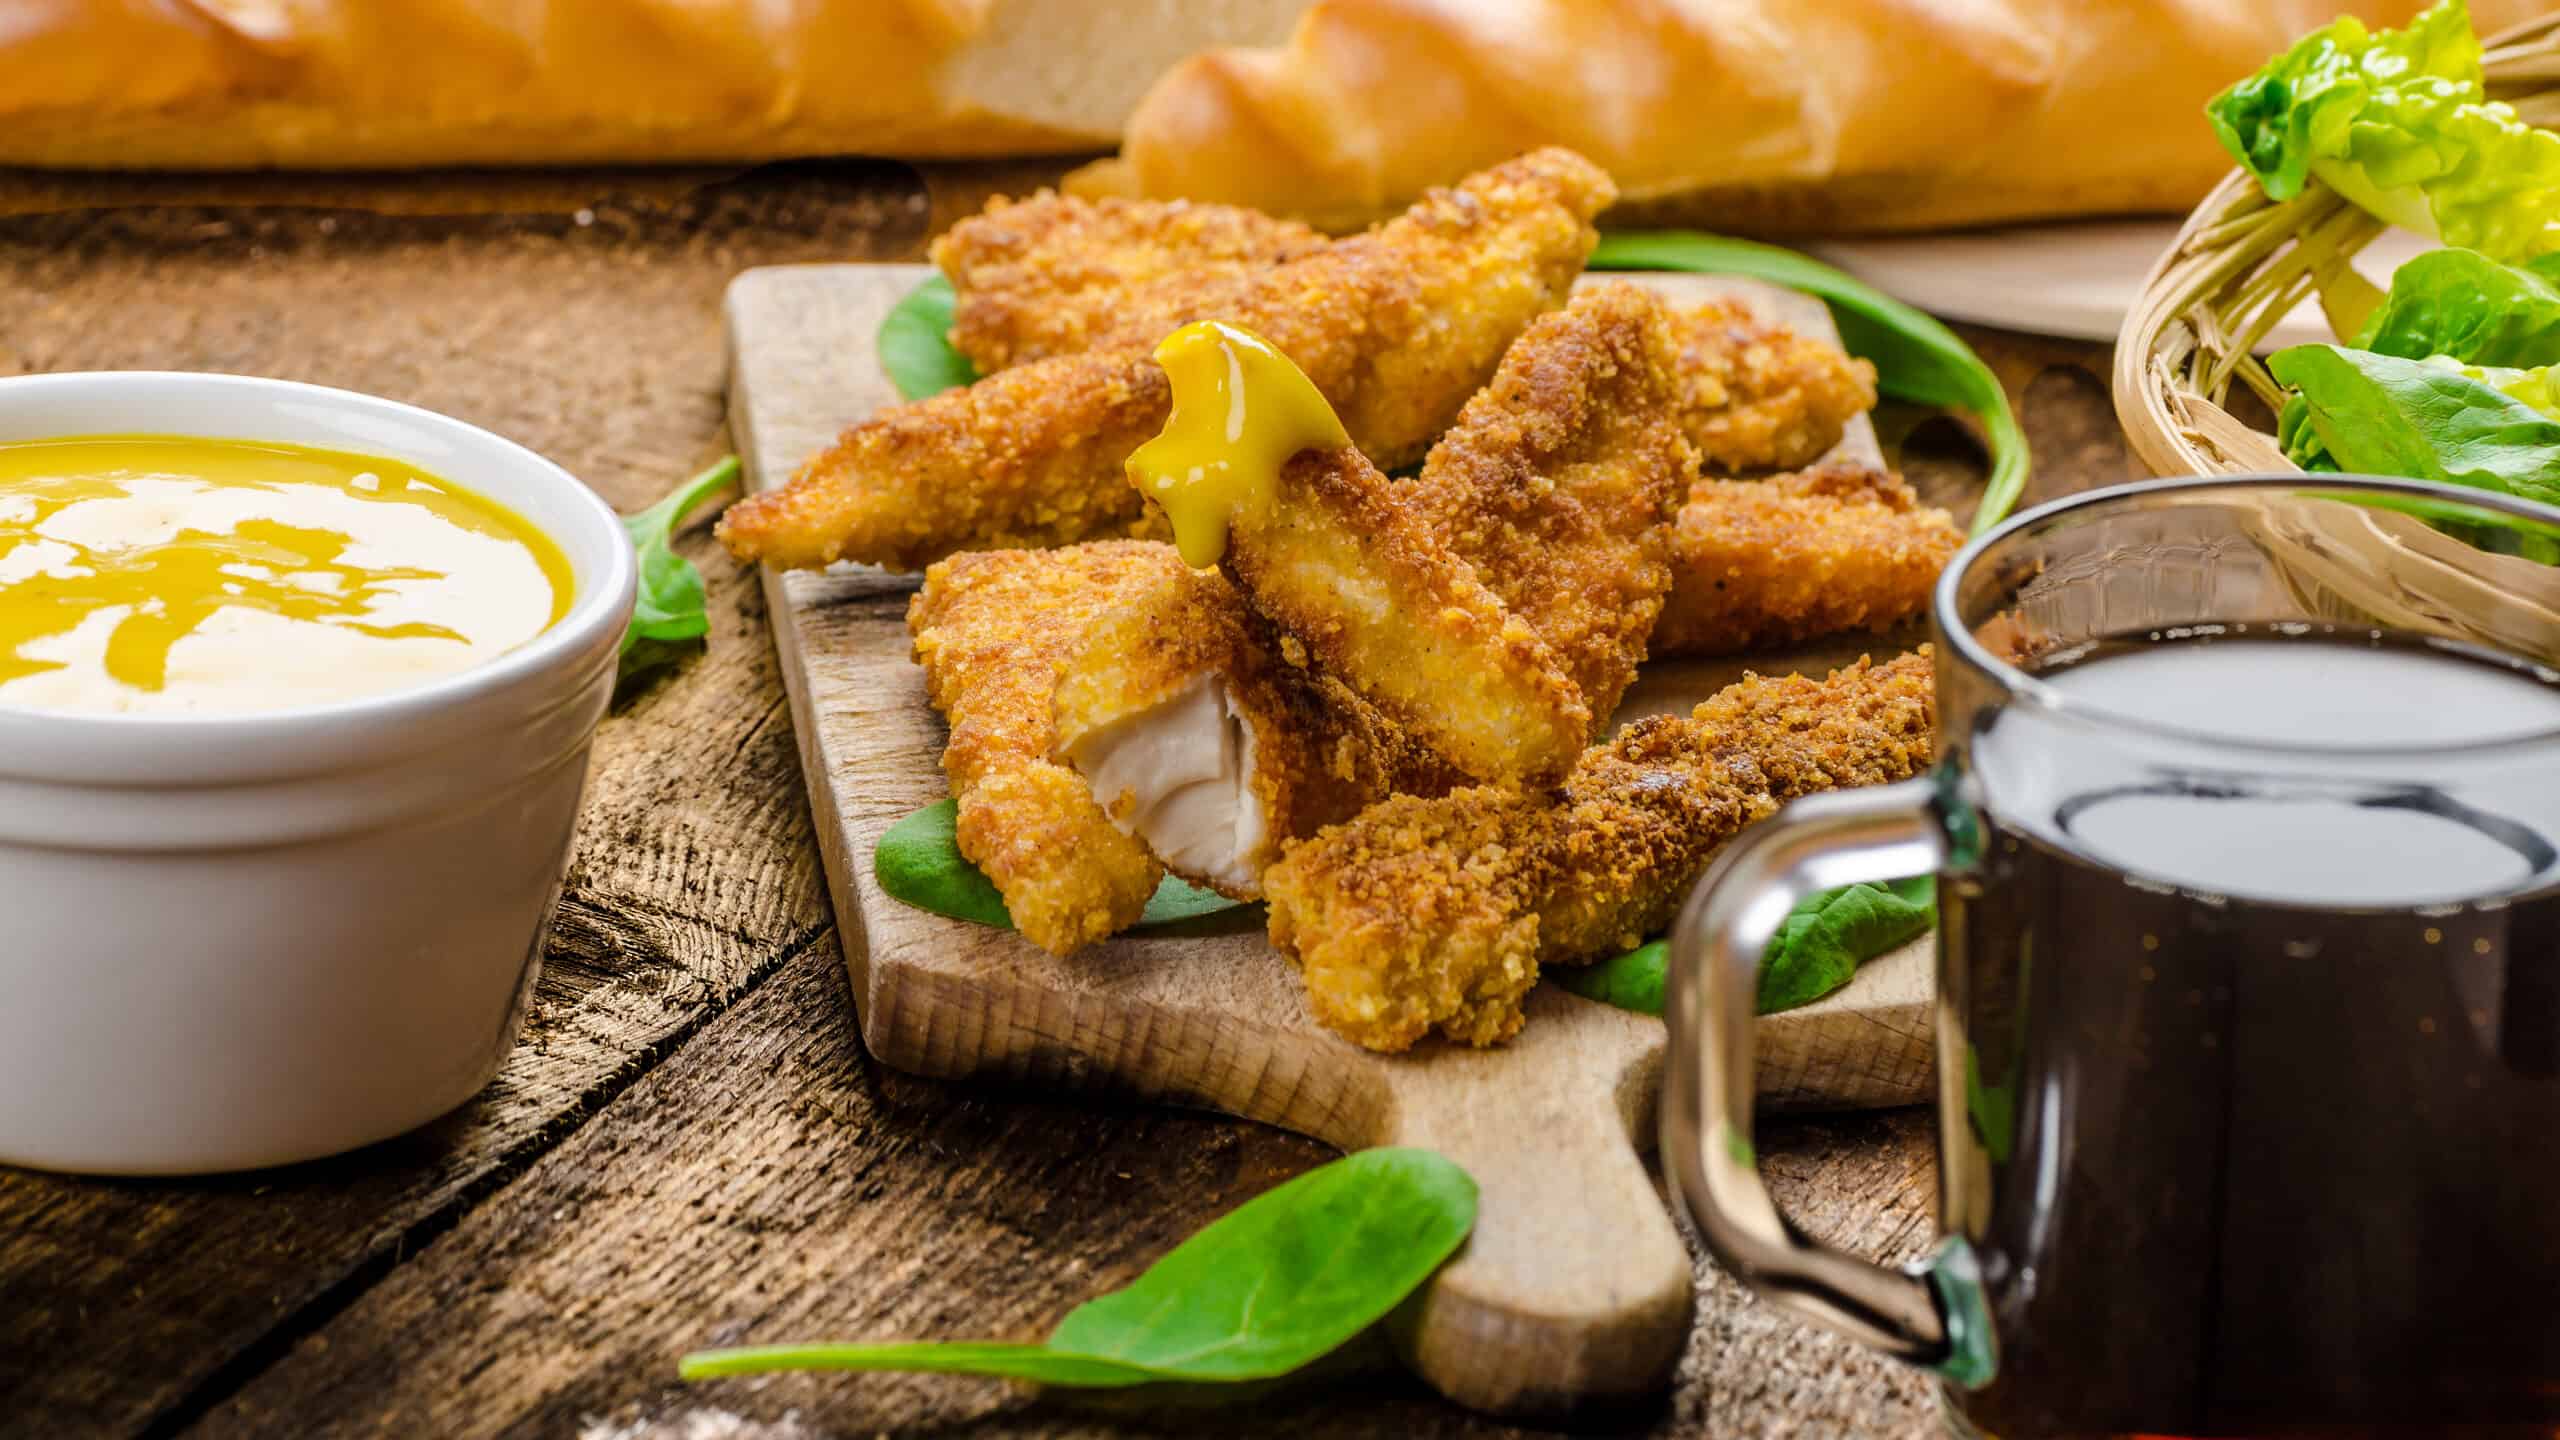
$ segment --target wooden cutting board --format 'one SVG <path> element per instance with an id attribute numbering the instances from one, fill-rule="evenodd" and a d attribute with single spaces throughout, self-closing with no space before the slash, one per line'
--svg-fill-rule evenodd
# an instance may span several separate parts
<path id="1" fill-rule="evenodd" d="M 1542 987 L 1515 1042 L 1482 1053 L 1430 1043 L 1401 1058 L 1370 1054 L 1332 1036 L 1310 1018 L 1292 968 L 1266 943 L 1257 906 L 1194 922 L 1182 933 L 1130 934 L 1062 961 L 1009 933 L 910 909 L 880 892 L 870 862 L 877 837 L 898 818 L 945 796 L 944 729 L 912 660 L 903 614 L 918 577 L 844 566 L 826 574 L 765 572 L 765 589 L 863 1036 L 874 1057 L 908 1072 L 1095 1090 L 1210 1108 L 1290 1128 L 1347 1149 L 1394 1143 L 1434 1148 L 1466 1166 L 1482 1188 L 1479 1222 L 1466 1251 L 1436 1279 L 1404 1344 L 1415 1369 L 1453 1400 L 1496 1413 L 1537 1413 L 1653 1391 L 1666 1382 L 1686 1340 L 1692 1301 L 1691 1264 L 1645 1165 L 1667 1033 L 1661 1022 Z M 875 363 L 874 336 L 884 312 L 929 272 L 925 267 L 851 264 L 760 269 L 740 275 L 727 294 L 732 426 L 752 488 L 777 486 L 841 429 L 898 399 Z M 1758 1035 L 1763 1102 L 1804 1107 L 1914 1104 L 1929 1097 L 1931 963 L 1925 940 L 1869 964 L 1849 987 L 1813 1006 L 1761 1020 Z M 1650 665 L 1624 715 L 1686 707 L 1741 673 L 1738 663 Z M 1676 297 L 1736 293 L 1806 329 L 1829 334 L 1828 314 L 1811 299 L 1742 282 L 1662 275 L 1645 281 Z M 1761 671 L 1822 670 L 1886 644 L 1754 659 Z M 1843 446 L 1875 447 L 1863 419 Z"/>

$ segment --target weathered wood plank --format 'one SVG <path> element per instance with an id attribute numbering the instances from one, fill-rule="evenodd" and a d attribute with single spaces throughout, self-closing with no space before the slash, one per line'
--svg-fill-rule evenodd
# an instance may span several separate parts
<path id="1" fill-rule="evenodd" d="M 1330 1154 L 1311 1141 L 1201 1115 L 982 1087 L 969 1096 L 877 1066 L 863 1054 L 832 939 L 801 956 L 432 1246 L 390 1274 L 199 1426 L 200 1436 L 505 1434 L 614 1437 L 791 1437 L 932 1432 L 1080 1437 L 1193 1426 L 1241 1436 L 1490 1436 L 1526 1434 L 1457 1410 L 1390 1372 L 1204 1415 L 1097 1417 L 983 1381 L 938 1376 L 786 1375 L 684 1386 L 672 1378 L 675 1357 L 694 1346 L 806 1337 L 1034 1337 L 1071 1305 L 1127 1280 L 1198 1225 Z M 1680 1391 L 1618 1418 L 1658 1434 L 1926 1436 L 1932 1424 L 1919 1378 L 1766 1310 L 1701 1261 L 1701 1317 L 1687 1345 Z M 1928 1122 L 1907 1111 L 1770 1125 L 1761 1138 L 1774 1193 L 1808 1228 L 1850 1248 L 1895 1258 L 1923 1248 L 1931 1225 Z"/>
<path id="2" fill-rule="evenodd" d="M 707 566 L 714 627 L 709 656 L 617 710 L 600 735 L 569 882 L 523 1044 L 490 1090 L 430 1130 L 333 1162 L 208 1183 L 105 1183 L 0 1171 L 0 1415 L 44 1434 L 119 1433 L 216 1396 L 264 1361 L 267 1338 L 323 1316 L 601 1105 L 824 925 L 821 885 L 757 588 L 696 526 L 682 547 Z M 631 508 L 720 452 L 724 405 L 716 307 L 729 275 L 743 263 L 915 248 L 924 204 L 911 175 L 877 167 L 595 209 L 585 225 L 571 215 L 414 220 L 335 212 L 148 211 L 0 220 L 0 371 L 135 367 L 232 369 L 371 390 L 457 414 L 527 442 Z"/>

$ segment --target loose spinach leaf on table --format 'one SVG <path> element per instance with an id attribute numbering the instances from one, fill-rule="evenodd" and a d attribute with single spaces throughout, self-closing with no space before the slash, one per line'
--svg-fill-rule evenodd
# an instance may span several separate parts
<path id="1" fill-rule="evenodd" d="M 2289 459 L 2307 470 L 2330 470 L 2432 480 L 2560 504 L 2560 415 L 2553 414 L 2548 372 L 2486 370 L 2382 355 L 2340 346 L 2315 344 L 2287 348 L 2269 359 L 2271 373 L 2298 392 L 2280 413 L 2278 439 Z"/>
<path id="2" fill-rule="evenodd" d="M 1983 427 L 1991 456 L 1991 473 L 1971 527 L 1978 534 L 2006 517 L 2023 489 L 2030 463 L 2027 441 L 1998 379 L 1967 345 L 1939 321 L 1833 268 L 1794 251 L 1757 242 L 1687 231 L 1605 233 L 1589 262 L 1595 270 L 1661 270 L 1743 275 L 1815 295 L 1830 307 L 1845 348 L 1875 364 L 1881 393 L 1925 405 L 1971 412 Z"/>
<path id="3" fill-rule="evenodd" d="M 694 566 L 671 548 L 672 535 L 688 514 L 739 478 L 739 461 L 733 454 L 692 478 L 659 503 L 640 513 L 622 518 L 638 555 L 638 593 L 633 617 L 621 643 L 617 687 L 677 659 L 701 642 L 709 629 L 702 578 Z"/>
<path id="4" fill-rule="evenodd" d="M 683 1358 L 679 1372 L 686 1380 L 787 1369 L 941 1371 L 1030 1380 L 1059 1386 L 1113 1388 L 1161 1382 L 1222 1383 L 1270 1379 L 1307 1367 L 1367 1331 L 1421 1286 L 1462 1244 L 1475 1222 L 1477 1187 L 1460 1166 L 1430 1151 L 1390 1148 L 1360 1152 L 1296 1178 L 1227 1214 L 1175 1248 L 1127 1287 L 1069 1311 L 1044 1342 L 820 1342 L 699 1352 Z"/>
<path id="5" fill-rule="evenodd" d="M 1766 1015 L 1810 1004 L 1847 984 L 1858 966 L 1926 933 L 1934 922 L 1934 881 L 1927 876 L 1877 885 L 1859 884 L 1818 892 L 1791 909 L 1762 958 L 1755 1012 Z M 1658 940 L 1589 967 L 1548 969 L 1546 975 L 1571 992 L 1641 1013 L 1661 1015 L 1665 1007 L 1667 941 Z"/>
<path id="6" fill-rule="evenodd" d="M 978 378 L 973 363 L 950 344 L 948 337 L 957 297 L 947 278 L 937 274 L 926 279 L 899 301 L 883 320 L 876 341 L 879 363 L 904 400 L 913 401 L 973 382 Z"/>
<path id="7" fill-rule="evenodd" d="M 948 798 L 904 817 L 885 832 L 875 848 L 874 870 L 884 892 L 905 904 L 950 917 L 1008 929 L 1013 926 L 1003 900 L 993 883 L 961 854 L 956 843 L 956 802 Z M 1139 924 L 1157 926 L 1233 909 L 1240 903 L 1167 875 L 1148 904 Z"/>

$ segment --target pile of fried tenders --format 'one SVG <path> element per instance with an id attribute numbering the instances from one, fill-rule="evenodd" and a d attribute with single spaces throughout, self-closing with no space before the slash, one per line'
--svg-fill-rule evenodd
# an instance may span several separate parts
<path id="1" fill-rule="evenodd" d="M 739 557 L 801 567 L 849 561 L 928 571 L 909 620 L 934 703 L 947 715 L 960 850 L 992 879 L 1024 936 L 1061 955 L 1132 925 L 1167 870 L 1236 898 L 1268 900 L 1272 942 L 1300 967 L 1315 1016 L 1359 1045 L 1401 1051 L 1431 1032 L 1481 1046 L 1515 1034 L 1540 965 L 1590 963 L 1655 930 L 1731 834 L 1797 794 L 1908 777 L 1929 764 L 1933 717 L 1927 652 L 1813 678 L 1747 678 L 1683 717 L 1653 717 L 1610 737 L 1608 719 L 1648 656 L 1737 653 L 1908 621 L 1962 537 L 1893 473 L 1824 458 L 1874 400 L 1873 369 L 1829 344 L 1720 303 L 1678 308 L 1622 281 L 1574 289 L 1615 187 L 1581 156 L 1548 148 L 1481 172 L 1364 234 L 1333 240 L 1232 207 L 1040 197 L 992 204 L 933 247 L 958 296 L 951 338 L 984 378 L 857 424 L 783 487 L 741 500 L 720 527 Z M 1269 502 L 1235 508 L 1214 567 L 1185 565 L 1163 507 L 1135 482 L 1131 455 L 1165 428 L 1178 398 L 1157 347 L 1201 320 L 1270 349 L 1330 406 L 1346 445 L 1301 449 L 1277 469 Z"/>

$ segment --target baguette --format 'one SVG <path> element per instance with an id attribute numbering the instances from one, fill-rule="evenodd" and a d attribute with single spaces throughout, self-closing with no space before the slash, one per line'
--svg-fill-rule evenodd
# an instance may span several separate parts
<path id="1" fill-rule="evenodd" d="M 0 164 L 71 169 L 395 168 L 637 162 L 736 162 L 844 152 L 933 158 L 1108 149 L 1144 85 L 1172 61 L 1209 44 L 1277 41 L 1304 0 L 801 0 L 783 5 L 750 0 L 0 0 Z"/>
<path id="2" fill-rule="evenodd" d="M 1891 231 L 2053 216 L 2186 210 L 2230 167 L 2200 112 L 2208 98 L 2341 10 L 2397 25 L 2421 7 L 2421 0 L 1472 0 L 1318 0 L 1284 48 L 1218 49 L 1178 63 L 1149 91 L 1130 120 L 1121 155 L 1070 176 L 1071 193 L 1207 200 L 1252 206 L 1344 231 L 1396 210 L 1421 190 L 1538 144 L 1570 145 L 1611 171 L 1625 198 L 1612 221 L 1779 233 Z M 2548 0 L 2472 0 L 2484 35 L 2547 8 Z"/>

